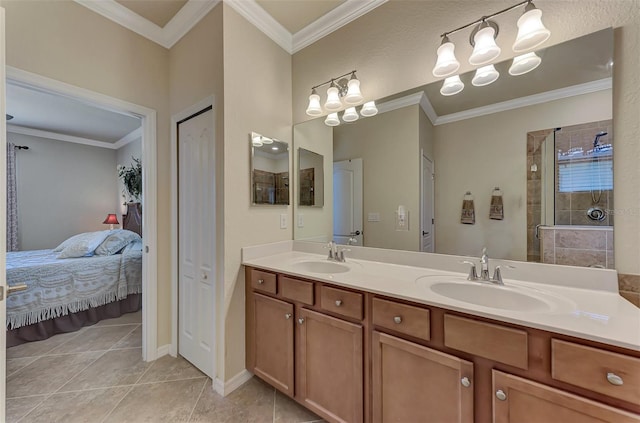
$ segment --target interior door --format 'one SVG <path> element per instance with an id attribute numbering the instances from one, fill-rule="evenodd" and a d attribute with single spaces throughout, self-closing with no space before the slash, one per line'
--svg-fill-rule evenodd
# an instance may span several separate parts
<path id="1" fill-rule="evenodd" d="M 215 350 L 214 346 L 215 336 L 214 314 L 215 300 L 215 161 L 214 153 L 215 145 L 212 107 L 208 108 L 178 123 L 178 196 L 179 200 L 178 211 L 178 249 L 179 268 L 178 293 L 178 353 L 210 377 L 214 377 Z"/>
<path id="2" fill-rule="evenodd" d="M 422 187 L 421 198 L 421 251 L 426 252 L 434 252 L 434 238 L 433 233 L 434 223 L 434 177 L 433 162 L 427 158 L 424 154 L 422 154 L 421 161 L 422 180 L 421 183 Z"/>
<path id="3" fill-rule="evenodd" d="M 333 240 L 340 244 L 347 244 L 348 240 L 353 237 L 356 241 L 355 245 L 364 246 L 363 225 L 363 163 L 362 159 L 353 159 L 333 163 L 333 190 L 334 194 L 333 211 L 334 221 Z"/>
<path id="4" fill-rule="evenodd" d="M 5 12 L 4 8 L 0 7 L 0 115 L 5 115 L 6 109 L 5 101 L 6 97 L 5 54 Z M 5 421 L 6 373 L 6 330 L 0 330 L 0 421 Z M 0 186 L 6 191 L 6 149 L 6 119 L 0 119 L 0 158 Z M 6 328 L 6 304 L 4 298 L 0 301 L 0 328 Z M 0 196 L 0 222 L 6 222 L 6 193 Z M 6 243 L 3 241 L 0 244 L 0 268 L 6 269 Z M 7 289 L 6 280 L 6 272 L 2 270 L 0 280 L 0 286 L 4 297 Z M 6 226 L 4 223 L 0 225 L 1 240 L 6 240 Z"/>

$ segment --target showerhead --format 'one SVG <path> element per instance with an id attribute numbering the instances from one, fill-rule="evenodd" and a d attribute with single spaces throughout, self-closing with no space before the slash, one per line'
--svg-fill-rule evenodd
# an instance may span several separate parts
<path id="1" fill-rule="evenodd" d="M 600 132 L 596 134 L 593 145 L 594 148 L 598 145 L 599 141 L 600 138 L 608 134 L 608 132 L 604 131 L 600 131 Z"/>
<path id="2" fill-rule="evenodd" d="M 6 115 L 6 121 L 12 120 L 14 117 L 14 116 L 7 114 Z"/>

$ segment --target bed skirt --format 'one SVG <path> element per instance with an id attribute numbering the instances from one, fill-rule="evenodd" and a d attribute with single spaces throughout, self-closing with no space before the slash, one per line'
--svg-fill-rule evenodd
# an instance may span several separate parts
<path id="1" fill-rule="evenodd" d="M 11 330 L 7 330 L 6 343 L 7 348 L 28 342 L 44 340 L 56 334 L 76 331 L 85 326 L 89 326 L 105 319 L 115 318 L 127 313 L 134 312 L 140 310 L 142 305 L 142 294 L 131 294 L 122 300 L 106 304 L 101 306 L 43 321 Z"/>

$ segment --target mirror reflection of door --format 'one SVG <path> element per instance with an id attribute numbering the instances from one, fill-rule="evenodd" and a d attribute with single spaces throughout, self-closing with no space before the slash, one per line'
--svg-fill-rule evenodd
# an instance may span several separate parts
<path id="1" fill-rule="evenodd" d="M 252 152 L 251 163 L 252 167 L 251 171 L 252 181 L 252 204 L 288 205 L 290 184 L 289 173 L 289 153 L 288 144 L 256 133 L 251 133 L 251 140 Z"/>
<path id="2" fill-rule="evenodd" d="M 421 247 L 420 251 L 425 252 L 434 252 L 434 235 L 433 231 L 434 223 L 434 176 L 433 162 L 423 153 L 421 157 L 422 190 L 421 195 Z"/>
<path id="3" fill-rule="evenodd" d="M 362 159 L 352 159 L 334 163 L 333 178 L 334 202 L 334 223 L 333 240 L 339 244 L 348 244 L 350 237 L 355 240 L 355 245 L 364 246 L 363 225 L 363 163 Z"/>
<path id="4" fill-rule="evenodd" d="M 299 180 L 299 206 L 310 206 L 323 207 L 324 203 L 324 185 L 323 156 L 317 153 L 301 148 L 299 148 L 298 170 Z"/>

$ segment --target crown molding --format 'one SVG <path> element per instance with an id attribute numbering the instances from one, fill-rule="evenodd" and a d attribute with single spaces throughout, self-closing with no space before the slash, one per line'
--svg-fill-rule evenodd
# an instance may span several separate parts
<path id="1" fill-rule="evenodd" d="M 439 125 L 482 116 L 495 113 L 548 102 L 604 90 L 612 88 L 612 78 L 605 78 L 603 79 L 559 89 L 519 98 L 459 112 L 436 117 L 434 125 Z"/>
<path id="2" fill-rule="evenodd" d="M 377 105 L 378 110 L 378 114 L 384 113 L 414 105 L 419 105 L 434 126 L 438 117 L 435 112 L 425 93 L 421 91 L 412 94 L 385 102 Z"/>
<path id="3" fill-rule="evenodd" d="M 166 48 L 170 48 L 203 18 L 221 0 L 208 0 L 188 1 L 178 13 L 162 28 L 137 14 L 114 0 L 73 0 L 77 3 L 128 29 Z"/>
<path id="4" fill-rule="evenodd" d="M 387 2 L 389 0 L 371 0 L 367 1 L 357 0 L 346 0 L 344 3 L 330 11 L 294 34 L 293 39 L 291 53 L 295 53 L 299 51 L 351 22 L 369 12 Z"/>
<path id="5" fill-rule="evenodd" d="M 293 38 L 290 32 L 277 21 L 254 0 L 224 0 L 225 4 L 230 6 L 237 12 L 275 42 L 286 51 L 291 54 L 292 52 Z"/>
<path id="6" fill-rule="evenodd" d="M 9 124 L 7 124 L 7 132 L 10 133 L 18 134 L 67 142 L 115 150 L 119 148 L 116 144 L 92 139 L 61 134 L 49 131 L 36 129 Z M 141 131 L 141 128 L 137 129 Z"/>

